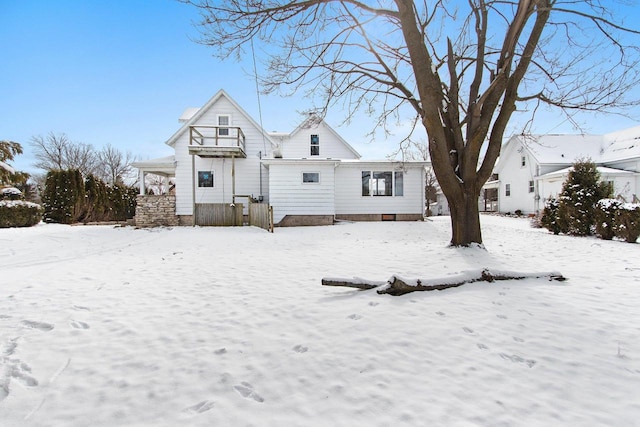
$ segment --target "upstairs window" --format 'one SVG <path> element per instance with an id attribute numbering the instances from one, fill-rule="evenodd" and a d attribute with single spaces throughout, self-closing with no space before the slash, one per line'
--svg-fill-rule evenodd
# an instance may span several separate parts
<path id="1" fill-rule="evenodd" d="M 525 167 L 526 165 L 526 156 L 522 155 L 521 158 L 521 167 Z"/>
<path id="2" fill-rule="evenodd" d="M 218 135 L 221 136 L 228 136 L 229 134 L 229 130 L 228 126 L 230 126 L 230 115 L 218 115 Z"/>
<path id="3" fill-rule="evenodd" d="M 319 136 L 320 135 L 311 135 L 310 140 L 310 155 L 313 156 L 318 156 L 320 155 Z"/>

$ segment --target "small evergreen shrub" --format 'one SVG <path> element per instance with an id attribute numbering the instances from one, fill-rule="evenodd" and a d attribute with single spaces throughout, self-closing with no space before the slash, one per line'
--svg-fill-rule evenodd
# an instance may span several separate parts
<path id="1" fill-rule="evenodd" d="M 595 164 L 588 160 L 580 160 L 574 163 L 566 181 L 563 185 L 558 212 L 558 221 L 561 232 L 579 236 L 591 235 L 594 224 L 594 216 L 595 206 L 598 200 L 609 197 L 612 191 L 611 186 L 605 183 L 599 182 L 600 177 Z"/>
<path id="2" fill-rule="evenodd" d="M 640 235 L 640 204 L 625 203 L 620 206 L 615 215 L 615 226 L 616 236 L 623 239 L 627 242 L 631 243 L 635 243 Z"/>
<path id="3" fill-rule="evenodd" d="M 545 204 L 545 207 L 542 212 L 540 222 L 542 226 L 557 235 L 558 234 L 563 231 L 558 221 L 558 213 L 560 204 L 559 200 L 554 198 L 549 198 Z"/>
<path id="4" fill-rule="evenodd" d="M 615 199 L 601 199 L 596 204 L 594 213 L 595 217 L 595 232 L 598 237 L 605 240 L 611 240 L 616 234 L 616 229 L 615 225 L 617 212 L 623 204 Z"/>
<path id="5" fill-rule="evenodd" d="M 29 227 L 38 224 L 42 219 L 43 209 L 40 205 L 33 203 L 20 200 L 0 200 L 0 228 L 17 227 Z"/>

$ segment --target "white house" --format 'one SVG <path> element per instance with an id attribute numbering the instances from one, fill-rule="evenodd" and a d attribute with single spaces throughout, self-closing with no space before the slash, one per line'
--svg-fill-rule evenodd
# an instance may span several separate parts
<path id="1" fill-rule="evenodd" d="M 140 172 L 141 194 L 145 194 L 145 176 L 150 173 L 175 179 L 175 213 L 182 224 L 192 224 L 199 205 L 210 204 L 225 204 L 230 206 L 250 200 L 272 206 L 274 223 L 278 225 L 329 224 L 337 219 L 360 220 L 420 220 L 424 213 L 424 177 L 426 162 L 364 161 L 358 152 L 319 117 L 312 115 L 290 133 L 266 132 L 222 89 L 201 108 L 188 108 L 179 119 L 183 126 L 165 142 L 176 151 L 173 156 L 134 163 Z"/>
<path id="2" fill-rule="evenodd" d="M 630 202 L 638 199 L 640 187 L 640 126 L 604 135 L 518 135 L 511 137 L 503 147 L 501 155 L 495 169 L 499 179 L 491 184 L 498 186 L 498 203 L 500 212 L 514 212 L 518 210 L 526 214 L 535 213 L 543 209 L 546 200 L 559 194 L 573 163 L 581 159 L 589 159 L 597 165 L 602 181 L 610 181 L 614 188 L 614 196 Z"/>

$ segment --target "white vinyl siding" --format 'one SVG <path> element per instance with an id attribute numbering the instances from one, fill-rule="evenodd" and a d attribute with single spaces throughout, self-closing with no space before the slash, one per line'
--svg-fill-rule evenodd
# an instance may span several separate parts
<path id="1" fill-rule="evenodd" d="M 269 164 L 269 191 L 270 201 L 274 211 L 274 222 L 278 223 L 287 215 L 335 215 L 334 190 L 335 185 L 334 164 L 330 162 L 325 164 L 314 164 L 312 170 L 321 176 L 320 182 L 311 184 L 302 182 L 301 177 L 304 171 L 310 169 L 309 165 L 299 163 L 279 164 Z"/>
<path id="2" fill-rule="evenodd" d="M 383 197 L 363 196 L 362 172 L 368 170 L 395 170 L 390 165 L 360 163 L 341 163 L 336 170 L 335 208 L 337 214 L 422 214 L 424 210 L 424 167 L 407 167 L 402 171 L 403 191 L 403 197 Z"/>
<path id="3" fill-rule="evenodd" d="M 282 157 L 291 159 L 295 158 L 299 159 L 304 158 L 324 159 L 328 158 L 335 159 L 354 159 L 358 157 L 347 147 L 342 142 L 323 122 L 316 126 L 309 128 L 304 128 L 300 129 L 289 137 L 282 140 Z M 319 140 L 319 156 L 311 155 L 311 135 L 317 135 Z"/>

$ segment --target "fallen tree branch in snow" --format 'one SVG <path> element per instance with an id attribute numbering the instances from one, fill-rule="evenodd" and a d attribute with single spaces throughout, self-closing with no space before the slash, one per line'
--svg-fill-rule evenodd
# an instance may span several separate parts
<path id="1" fill-rule="evenodd" d="M 508 280 L 520 280 L 530 278 L 538 279 L 545 278 L 549 280 L 562 281 L 567 279 L 558 272 L 522 273 L 507 271 L 491 271 L 488 269 L 469 271 L 456 275 L 433 279 L 422 280 L 418 279 L 414 280 L 407 280 L 395 275 L 385 282 L 381 281 L 374 281 L 358 278 L 351 279 L 335 278 L 322 278 L 322 286 L 336 286 L 357 288 L 362 290 L 377 289 L 377 294 L 389 294 L 395 296 L 403 295 L 407 293 L 418 291 L 426 291 L 441 290 L 460 286 L 465 284 L 483 281 L 488 282 Z"/>

